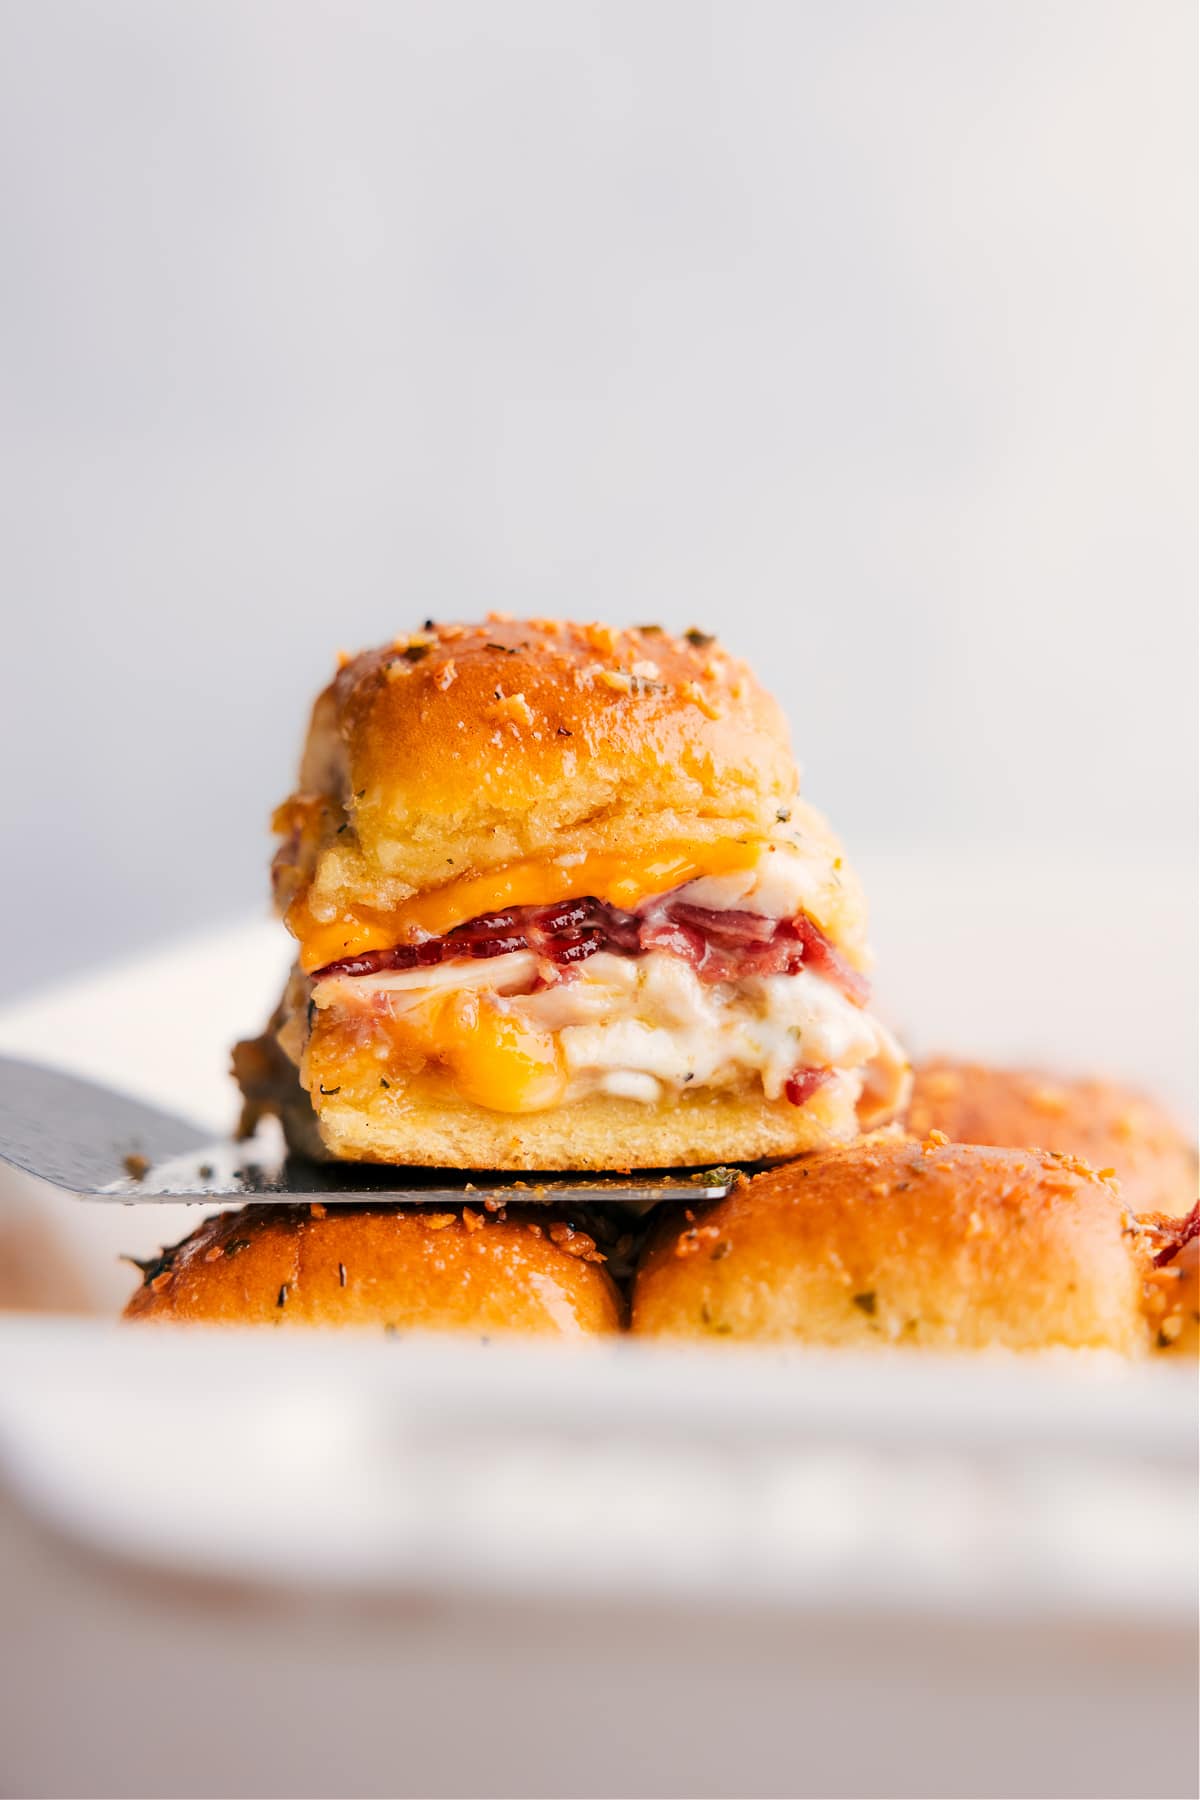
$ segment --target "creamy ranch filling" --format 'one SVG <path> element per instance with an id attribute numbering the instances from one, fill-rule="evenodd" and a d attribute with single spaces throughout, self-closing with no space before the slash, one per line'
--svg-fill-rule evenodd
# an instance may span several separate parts
<path id="1" fill-rule="evenodd" d="M 316 983 L 311 997 L 318 1009 L 416 1019 L 439 997 L 468 989 L 487 996 L 488 1004 L 529 1030 L 555 1033 L 569 1072 L 568 1100 L 600 1091 L 651 1103 L 693 1084 L 709 1088 L 744 1084 L 747 1075 L 759 1075 L 767 1099 L 778 1099 L 798 1067 L 832 1069 L 857 1099 L 864 1065 L 874 1062 L 873 1093 L 884 1111 L 899 1092 L 907 1064 L 888 1032 L 816 972 L 748 977 L 734 983 L 705 983 L 678 956 L 654 951 L 634 957 L 598 952 L 567 979 L 530 993 L 537 976 L 537 957 L 529 950 L 477 961 L 364 976 L 331 976 Z"/>

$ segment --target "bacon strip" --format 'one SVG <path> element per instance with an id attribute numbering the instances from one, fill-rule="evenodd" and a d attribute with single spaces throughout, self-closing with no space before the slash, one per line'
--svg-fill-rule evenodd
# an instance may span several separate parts
<path id="1" fill-rule="evenodd" d="M 823 1067 L 797 1069 L 785 1084 L 785 1095 L 789 1102 L 798 1107 L 803 1106 L 807 1101 L 834 1073 L 831 1069 Z"/>
<path id="2" fill-rule="evenodd" d="M 336 975 L 355 976 L 433 966 L 456 959 L 493 957 L 527 949 L 557 967 L 568 968 L 603 950 L 627 956 L 657 949 L 684 959 L 704 982 L 713 983 L 810 970 L 831 981 L 858 1007 L 867 1003 L 868 983 L 844 959 L 820 929 L 804 915 L 780 921 L 752 913 L 701 908 L 669 899 L 654 902 L 640 913 L 628 913 L 592 897 L 548 907 L 525 906 L 483 915 L 446 934 L 415 945 L 398 945 L 331 962 L 316 972 L 314 980 Z"/>
<path id="3" fill-rule="evenodd" d="M 1166 1266 L 1173 1261 L 1190 1241 L 1200 1235 L 1200 1202 L 1196 1203 L 1186 1217 L 1172 1222 L 1156 1220 L 1156 1228 L 1166 1233 L 1167 1240 L 1154 1256 L 1153 1264 L 1156 1268 Z"/>

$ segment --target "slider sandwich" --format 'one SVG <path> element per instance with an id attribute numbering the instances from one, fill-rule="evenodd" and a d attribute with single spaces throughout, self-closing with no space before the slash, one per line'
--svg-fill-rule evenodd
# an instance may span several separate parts
<path id="1" fill-rule="evenodd" d="M 782 713 L 746 667 L 707 635 L 492 617 L 483 625 L 435 625 L 346 661 L 315 705 L 296 792 L 276 813 L 275 900 L 299 946 L 296 965 L 267 1035 L 234 1052 L 249 1128 L 263 1111 L 278 1113 L 292 1148 L 316 1157 L 472 1169 L 630 1169 L 781 1157 L 844 1141 L 892 1116 L 907 1099 L 905 1057 L 869 1010 L 863 897 L 828 826 L 802 799 Z"/>
<path id="2" fill-rule="evenodd" d="M 887 1131 L 771 1169 L 745 1182 L 726 1198 L 688 1215 L 661 1210 L 633 1285 L 632 1332 L 640 1337 L 805 1344 L 830 1348 L 959 1351 L 1105 1350 L 1125 1356 L 1195 1353 L 1197 1217 L 1133 1216 L 1112 1183 L 1072 1156 L 949 1142 L 936 1130 L 923 1143 Z"/>
<path id="3" fill-rule="evenodd" d="M 1124 1203 L 1139 1214 L 1187 1215 L 1197 1196 L 1197 1152 L 1171 1115 L 1157 1102 L 1134 1089 L 1102 1079 L 1065 1077 L 1041 1071 L 938 1059 L 917 1066 L 905 1123 L 909 1133 L 922 1138 L 935 1129 L 964 1144 L 1039 1149 L 1076 1156 L 1116 1177 Z"/>
<path id="4" fill-rule="evenodd" d="M 575 1339 L 613 1333 L 621 1328 L 624 1302 L 607 1266 L 621 1259 L 606 1255 L 584 1227 L 547 1208 L 505 1209 L 498 1214 L 467 1206 L 451 1210 L 379 1206 L 292 1206 L 256 1204 L 210 1217 L 180 1243 L 141 1266 L 142 1282 L 125 1309 L 125 1319 L 141 1323 L 461 1331 L 483 1336 L 513 1332 Z"/>

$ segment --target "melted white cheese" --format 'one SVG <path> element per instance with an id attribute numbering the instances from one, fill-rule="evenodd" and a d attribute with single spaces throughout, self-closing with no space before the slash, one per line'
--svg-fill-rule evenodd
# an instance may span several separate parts
<path id="1" fill-rule="evenodd" d="M 685 961 L 668 953 L 653 951 L 635 958 L 600 952 L 564 979 L 537 993 L 528 992 L 537 964 L 531 952 L 377 976 L 331 977 L 314 987 L 316 1005 L 366 1010 L 381 1005 L 396 1013 L 456 986 L 491 990 L 495 1005 L 532 1029 L 556 1033 L 572 1080 L 568 1099 L 600 1091 L 651 1102 L 687 1086 L 718 1087 L 742 1083 L 756 1073 L 769 1100 L 781 1097 L 788 1078 L 801 1066 L 857 1073 L 873 1062 L 884 1111 L 901 1092 L 907 1064 L 888 1033 L 864 1010 L 853 1005 L 836 987 L 815 973 L 748 977 L 737 983 L 705 984 Z"/>
<path id="2" fill-rule="evenodd" d="M 671 898 L 714 910 L 747 910 L 769 918 L 791 918 L 802 911 L 819 920 L 830 892 L 830 859 L 827 847 L 804 850 L 786 845 L 769 845 L 751 868 L 701 878 L 684 886 Z"/>

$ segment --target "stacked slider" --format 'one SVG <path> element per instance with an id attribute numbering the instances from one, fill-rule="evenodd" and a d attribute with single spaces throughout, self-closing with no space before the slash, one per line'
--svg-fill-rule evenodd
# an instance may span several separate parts
<path id="1" fill-rule="evenodd" d="M 862 894 L 826 824 L 801 798 L 784 719 L 748 669 L 707 635 L 492 617 L 480 625 L 434 625 L 345 662 L 315 705 L 296 792 L 277 812 L 276 902 L 298 944 L 297 963 L 266 1034 L 234 1050 L 248 1128 L 275 1112 L 293 1149 L 312 1157 L 472 1171 L 632 1169 L 757 1160 L 847 1141 L 904 1105 L 908 1063 L 868 1007 Z M 130 1317 L 506 1328 L 592 1333 L 614 1330 L 639 1228 L 629 1216 L 465 1205 L 454 1209 L 255 1209 L 211 1222 L 148 1270 Z"/>
<path id="2" fill-rule="evenodd" d="M 605 1334 L 630 1321 L 635 1335 L 899 1347 L 1172 1349 L 1189 1343 L 1196 1298 L 1187 1280 L 1189 1151 L 1163 1117 L 1119 1090 L 947 1065 L 921 1071 L 907 1126 L 880 1130 L 909 1104 L 908 1063 L 868 1006 L 863 898 L 827 825 L 803 802 L 782 716 L 748 670 L 706 635 L 491 617 L 483 626 L 434 625 L 345 663 L 316 703 L 296 792 L 277 812 L 276 901 L 298 943 L 297 962 L 266 1034 L 235 1049 L 247 1129 L 277 1113 L 292 1148 L 310 1157 L 473 1172 L 603 1170 L 774 1162 L 708 1211 L 661 1209 L 658 1218 L 518 1206 L 249 1208 L 211 1221 L 148 1270 L 129 1317 Z M 1131 1178 L 1120 1196 L 1111 1169 Z"/>
<path id="3" fill-rule="evenodd" d="M 623 1169 L 784 1156 L 841 1140 L 895 1112 L 906 1096 L 907 1063 L 868 1008 L 862 894 L 826 824 L 801 800 L 783 716 L 749 671 L 707 636 L 492 618 L 482 626 L 437 625 L 347 662 L 316 703 L 297 791 L 277 814 L 276 898 L 300 951 L 266 1052 L 241 1052 L 255 1106 L 277 1109 L 293 1144 L 313 1155 L 461 1169 Z"/>

